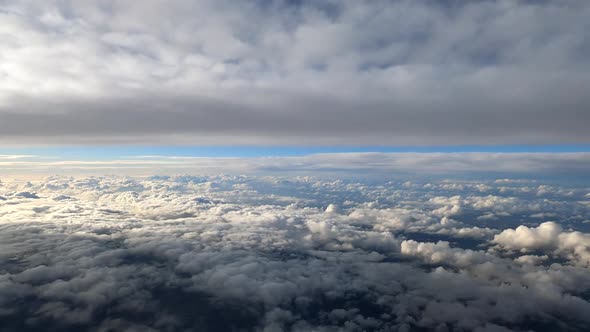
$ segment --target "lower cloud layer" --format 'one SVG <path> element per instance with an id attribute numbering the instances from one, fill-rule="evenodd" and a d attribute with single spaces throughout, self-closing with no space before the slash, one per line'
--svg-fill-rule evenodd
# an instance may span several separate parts
<path id="1" fill-rule="evenodd" d="M 585 233 L 590 218 L 587 189 L 543 185 L 530 181 L 448 182 L 420 183 L 328 181 L 310 178 L 216 177 L 175 177 L 129 178 L 109 177 L 73 178 L 55 177 L 32 183 L 4 183 L 0 188 L 0 325 L 7 330 L 27 330 L 162 331 L 206 330 L 383 331 L 434 330 L 438 331 L 583 330 L 590 328 L 590 270 L 590 234 Z"/>

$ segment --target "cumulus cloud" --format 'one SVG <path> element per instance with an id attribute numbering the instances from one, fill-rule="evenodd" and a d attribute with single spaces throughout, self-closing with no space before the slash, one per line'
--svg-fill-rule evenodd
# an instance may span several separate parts
<path id="1" fill-rule="evenodd" d="M 589 99 L 584 87 L 588 85 L 588 19 L 590 7 L 586 1 L 521 1 L 419 2 L 402 0 L 356 1 L 250 1 L 242 2 L 202 0 L 198 1 L 111 1 L 105 4 L 74 1 L 2 1 L 0 36 L 4 40 L 0 72 L 0 136 L 5 143 L 160 143 L 164 142 L 212 144 L 244 143 L 321 144 L 419 144 L 586 143 L 589 138 L 587 129 Z"/>
<path id="2" fill-rule="evenodd" d="M 494 189 L 506 183 L 484 182 L 362 182 L 305 177 L 199 176 L 157 176 L 142 178 L 102 176 L 98 177 L 51 177 L 41 181 L 19 182 L 3 181 L 0 190 L 0 252 L 0 317 L 6 330 L 67 329 L 102 331 L 117 330 L 135 331 L 230 330 L 274 331 L 396 331 L 410 330 L 521 331 L 542 329 L 582 331 L 589 327 L 588 233 L 582 221 L 589 218 L 587 209 L 578 212 L 578 202 L 572 199 L 550 207 L 559 212 L 561 224 L 546 222 L 534 227 L 506 228 L 510 221 L 500 218 L 487 228 L 475 217 L 493 210 L 494 206 L 478 205 L 478 187 L 484 185 Z M 446 217 L 439 207 L 452 203 L 462 207 Z M 532 193 L 518 198 L 524 203 L 545 200 Z M 569 187 L 553 185 L 554 191 L 565 190 Z M 575 198 L 583 199 L 584 192 L 577 192 Z"/>
<path id="3" fill-rule="evenodd" d="M 508 229 L 499 234 L 494 237 L 493 241 L 504 249 L 511 250 L 519 250 L 525 252 L 529 251 L 542 250 L 548 251 L 558 255 L 565 255 L 570 259 L 584 265 L 590 265 L 590 235 L 574 231 L 564 231 L 560 225 L 554 222 L 545 222 L 534 228 L 532 228 L 522 225 L 514 229 Z"/>

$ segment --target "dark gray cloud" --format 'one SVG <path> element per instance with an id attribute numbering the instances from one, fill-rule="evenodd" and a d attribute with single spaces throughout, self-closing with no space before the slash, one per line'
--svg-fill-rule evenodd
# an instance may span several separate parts
<path id="1" fill-rule="evenodd" d="M 305 177 L 197 176 L 156 176 L 145 178 L 103 176 L 97 177 L 50 177 L 41 181 L 0 183 L 0 251 L 0 319 L 2 331 L 189 331 L 404 331 L 423 330 L 446 331 L 585 331 L 589 329 L 590 291 L 590 213 L 587 187 L 543 183 L 542 179 L 483 181 L 395 181 L 363 182 Z"/>
<path id="2" fill-rule="evenodd" d="M 222 1 L 151 1 L 140 4 L 131 1 L 91 2 L 5 2 L 0 13 L 3 21 L 0 78 L 0 140 L 7 143 L 167 143 L 393 144 L 588 143 L 590 69 L 588 44 L 590 5 L 584 1 L 441 1 L 248 1 L 238 3 Z"/>

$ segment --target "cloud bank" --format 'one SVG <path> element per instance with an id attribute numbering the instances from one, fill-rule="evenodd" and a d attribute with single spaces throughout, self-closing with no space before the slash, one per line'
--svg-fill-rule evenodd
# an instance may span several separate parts
<path id="1" fill-rule="evenodd" d="M 590 99 L 587 95 L 590 46 L 588 40 L 590 6 L 587 1 L 328 1 L 206 1 L 109 1 L 97 3 L 82 1 L 22 1 L 0 1 L 2 49 L 0 60 L 0 142 L 5 144 L 94 143 L 275 144 L 434 144 L 587 143 Z"/>
<path id="2" fill-rule="evenodd" d="M 109 172 L 128 175 L 175 174 L 202 174 L 215 175 L 222 173 L 237 175 L 243 174 L 258 175 L 307 175 L 373 177 L 383 178 L 392 176 L 407 177 L 463 177 L 471 175 L 478 177 L 497 178 L 508 183 L 522 177 L 544 177 L 548 179 L 559 177 L 567 177 L 581 183 L 590 178 L 590 153 L 584 152 L 560 153 L 474 153 L 330 153 L 285 157 L 197 157 L 175 156 L 131 156 L 113 157 L 107 160 L 96 158 L 92 160 L 71 160 L 56 156 L 26 156 L 12 155 L 0 156 L 0 165 L 5 175 L 21 175 L 27 178 L 34 174 L 51 174 L 60 173 L 69 175 L 82 174 L 102 175 Z"/>
<path id="3" fill-rule="evenodd" d="M 541 180 L 439 181 L 399 181 L 363 182 L 306 177 L 198 176 L 154 176 L 149 178 L 105 177 L 51 177 L 35 182 L 5 182 L 0 185 L 0 321 L 6 331 L 60 330 L 121 331 L 176 331 L 195 330 L 228 331 L 390 331 L 431 330 L 438 331 L 584 331 L 589 328 L 590 292 L 590 229 L 589 188 L 544 184 Z"/>

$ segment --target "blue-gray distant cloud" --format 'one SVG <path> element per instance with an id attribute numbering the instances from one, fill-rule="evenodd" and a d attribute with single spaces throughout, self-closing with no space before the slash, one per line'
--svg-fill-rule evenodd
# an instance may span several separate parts
<path id="1" fill-rule="evenodd" d="M 198 1 L 0 1 L 0 87 L 0 143 L 74 143 L 307 144 L 439 144 L 590 143 L 590 94 L 590 3 L 586 1 L 248 1 Z"/>
<path id="2" fill-rule="evenodd" d="M 0 155 L 0 168 L 6 176 L 24 175 L 29 178 L 31 174 L 101 175 L 108 173 L 131 175 L 172 174 L 217 174 L 222 173 L 238 175 L 329 175 L 341 177 L 371 176 L 380 178 L 392 176 L 401 177 L 418 177 L 426 175 L 433 177 L 460 176 L 497 177 L 515 177 L 530 176 L 548 178 L 570 178 L 579 183 L 590 183 L 590 153 L 584 152 L 574 153 L 330 153 L 283 157 L 199 157 L 147 155 L 143 156 L 128 156 L 105 159 L 68 159 L 52 156 Z"/>

